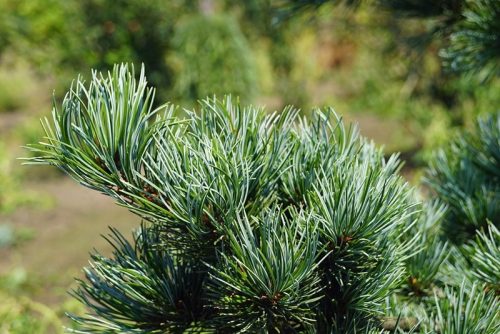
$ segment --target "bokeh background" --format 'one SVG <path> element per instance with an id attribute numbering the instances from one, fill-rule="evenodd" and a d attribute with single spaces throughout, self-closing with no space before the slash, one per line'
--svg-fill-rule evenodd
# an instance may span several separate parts
<path id="1" fill-rule="evenodd" d="M 476 116 L 493 111 L 500 99 L 500 84 L 498 78 L 452 72 L 446 65 L 446 52 L 454 24 L 461 16 L 461 9 L 452 6 L 462 1 L 438 1 L 441 7 L 403 15 L 396 8 L 397 1 L 365 1 L 171 0 L 0 0 L 0 333 L 60 333 L 63 326 L 71 326 L 64 316 L 64 311 L 80 313 L 84 311 L 67 293 L 74 285 L 73 277 L 82 278 L 82 267 L 88 264 L 88 252 L 95 248 L 105 252 L 110 248 L 100 235 L 107 233 L 108 226 L 114 226 L 126 234 L 139 224 L 139 220 L 104 196 L 81 187 L 53 168 L 24 166 L 16 158 L 30 155 L 20 146 L 42 140 L 43 134 L 39 119 L 50 115 L 53 100 L 58 105 L 76 76 L 90 77 L 92 69 L 107 71 L 117 62 L 131 62 L 138 69 L 144 64 L 148 80 L 157 90 L 157 105 L 168 101 L 186 108 L 196 108 L 197 100 L 211 94 L 239 96 L 241 102 L 264 106 L 268 111 L 280 110 L 287 105 L 295 105 L 307 117 L 313 107 L 332 106 L 348 122 L 357 122 L 363 135 L 384 146 L 387 154 L 399 152 L 406 163 L 403 172 L 410 182 L 418 187 L 422 171 L 433 150 L 444 144 L 460 129 L 470 127 Z M 434 1 L 405 1 L 433 6 Z"/>

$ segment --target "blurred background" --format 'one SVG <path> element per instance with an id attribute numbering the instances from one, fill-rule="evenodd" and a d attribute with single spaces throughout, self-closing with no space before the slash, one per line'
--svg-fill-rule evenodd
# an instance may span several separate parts
<path id="1" fill-rule="evenodd" d="M 366 1 L 170 0 L 0 0 L 0 333 L 60 333 L 63 325 L 70 326 L 63 312 L 84 312 L 66 292 L 73 287 L 73 277 L 82 278 L 82 270 L 93 247 L 105 252 L 110 250 L 101 236 L 110 224 L 125 233 L 139 225 L 139 219 L 113 204 L 111 200 L 78 185 L 53 168 L 24 166 L 16 158 L 29 155 L 21 146 L 41 140 L 43 132 L 38 119 L 50 115 L 53 98 L 59 104 L 77 74 L 89 78 L 91 69 L 108 71 L 117 62 L 132 62 L 138 68 L 144 63 L 149 83 L 157 88 L 157 104 L 169 101 L 187 108 L 195 107 L 197 100 L 211 94 L 239 96 L 241 102 L 264 106 L 270 111 L 280 110 L 287 105 L 295 105 L 307 117 L 313 107 L 331 106 L 349 122 L 358 122 L 362 134 L 385 147 L 387 154 L 399 152 L 406 165 L 403 172 L 410 182 L 417 185 L 427 160 L 435 148 L 446 143 L 456 131 L 470 126 L 477 115 L 494 111 L 500 99 L 499 78 L 479 71 L 454 71 L 448 60 L 451 53 L 450 36 L 463 18 L 464 1 Z"/>

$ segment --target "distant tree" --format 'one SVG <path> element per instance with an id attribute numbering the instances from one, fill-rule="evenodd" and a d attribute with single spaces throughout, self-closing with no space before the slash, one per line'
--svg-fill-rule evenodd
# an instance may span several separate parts
<path id="1" fill-rule="evenodd" d="M 256 67 L 250 44 L 240 30 L 238 23 L 231 17 L 227 15 L 217 15 L 208 13 L 191 15 L 180 22 L 171 38 L 172 49 L 168 57 L 169 64 L 172 69 L 175 79 L 170 96 L 178 101 L 194 103 L 198 100 L 213 95 L 231 94 L 239 97 L 244 101 L 251 101 L 257 91 Z"/>
<path id="2" fill-rule="evenodd" d="M 184 11 L 196 8 L 188 1 L 134 0 L 87 0 L 78 2 L 79 12 L 86 28 L 85 35 L 86 44 L 90 50 L 88 63 L 94 68 L 103 69 L 111 67 L 116 62 L 131 62 L 138 65 L 143 63 L 150 73 L 150 80 L 159 88 L 161 93 L 165 93 L 166 89 L 171 87 L 172 74 L 165 61 L 165 56 L 170 47 L 171 38 L 173 34 L 175 25 Z"/>
<path id="3" fill-rule="evenodd" d="M 86 60 L 88 55 L 82 38 L 84 28 L 77 14 L 77 5 L 74 1 L 52 0 L 0 0 L 0 55 L 9 50 L 26 60 L 35 65 L 41 73 L 60 74 L 60 69 L 66 66 L 77 68 L 82 65 L 87 65 Z"/>
<path id="4" fill-rule="evenodd" d="M 439 40 L 440 54 L 443 60 L 443 65 L 451 72 L 467 74 L 479 74 L 480 79 L 488 79 L 500 75 L 500 3 L 496 0 L 447 0 L 443 1 L 423 0 L 374 0 L 376 1 L 365 1 L 383 10 L 389 10 L 397 17 L 403 19 L 407 18 L 426 19 L 429 23 L 426 31 L 416 39 L 412 39 L 412 44 L 425 49 L 432 41 Z M 312 8 L 317 8 L 325 4 L 342 4 L 353 6 L 360 4 L 363 0 L 287 0 L 279 3 L 278 8 L 291 12 L 295 12 Z"/>

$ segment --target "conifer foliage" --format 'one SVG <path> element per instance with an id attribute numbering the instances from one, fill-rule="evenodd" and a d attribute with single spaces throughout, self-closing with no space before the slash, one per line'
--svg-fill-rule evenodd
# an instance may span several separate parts
<path id="1" fill-rule="evenodd" d="M 60 106 L 54 106 L 52 119 L 43 122 L 46 134 L 44 141 L 30 147 L 39 155 L 30 162 L 57 166 L 83 185 L 108 195 L 144 220 L 130 241 L 113 228 L 108 240 L 116 250 L 110 258 L 94 253 L 82 281 L 73 293 L 90 310 L 86 316 L 72 316 L 79 324 L 81 333 L 262 332 L 276 333 L 305 332 L 358 333 L 379 330 L 384 301 L 404 279 L 405 261 L 411 254 L 416 238 L 399 238 L 415 224 L 417 213 L 411 190 L 397 173 L 400 165 L 396 157 L 385 159 L 381 150 L 358 136 L 356 128 L 347 128 L 331 109 L 317 110 L 313 121 L 299 119 L 297 110 L 289 107 L 279 114 L 252 107 L 243 107 L 229 97 L 223 99 L 209 98 L 201 101 L 198 112 L 188 111 L 185 118 L 177 118 L 170 104 L 154 109 L 154 91 L 147 86 L 143 71 L 137 81 L 132 69 L 122 64 L 106 75 L 94 72 L 90 84 L 77 79 Z"/>
<path id="2" fill-rule="evenodd" d="M 448 210 L 443 226 L 443 233 L 458 244 L 474 238 L 476 232 L 487 227 L 489 222 L 493 223 L 498 229 L 500 222 L 500 111 L 488 116 L 478 119 L 476 128 L 474 132 L 465 132 L 455 139 L 450 146 L 439 151 L 431 163 L 427 178 L 427 182 L 436 193 L 440 200 L 448 205 Z"/>
<path id="3" fill-rule="evenodd" d="M 55 165 L 83 185 L 109 196 L 142 219 L 131 239 L 113 228 L 107 239 L 115 250 L 109 258 L 96 251 L 72 295 L 89 309 L 86 315 L 68 315 L 77 323 L 77 333 L 374 333 L 497 333 L 500 329 L 498 199 L 499 123 L 497 115 L 479 121 L 477 134 L 469 134 L 439 155 L 429 173 L 429 181 L 438 196 L 433 202 L 420 203 L 415 193 L 398 174 L 400 164 L 396 156 L 385 158 L 382 151 L 358 135 L 356 127 L 346 127 L 331 109 L 316 110 L 313 119 L 301 119 L 291 106 L 276 114 L 251 106 L 245 107 L 228 97 L 222 99 L 208 98 L 200 102 L 199 110 L 187 111 L 182 119 L 169 104 L 154 108 L 154 89 L 148 88 L 143 69 L 137 80 L 133 68 L 121 64 L 105 75 L 95 72 L 89 84 L 77 79 L 60 106 L 54 105 L 51 119 L 42 122 L 47 137 L 29 148 L 37 154 L 29 163 Z"/>

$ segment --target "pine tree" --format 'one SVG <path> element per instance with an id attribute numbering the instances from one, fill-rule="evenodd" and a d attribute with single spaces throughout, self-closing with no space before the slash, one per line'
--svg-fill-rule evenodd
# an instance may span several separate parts
<path id="1" fill-rule="evenodd" d="M 78 80 L 66 96 L 61 107 L 54 106 L 52 121 L 45 120 L 46 141 L 30 147 L 39 155 L 30 162 L 56 165 L 83 185 L 104 193 L 141 217 L 144 221 L 131 242 L 114 229 L 108 239 L 115 249 L 112 259 L 94 253 L 91 267 L 85 270 L 86 280 L 72 293 L 94 313 L 74 319 L 82 325 L 82 332 L 155 332 L 197 330 L 232 332 L 281 332 L 308 331 L 355 332 L 377 327 L 383 299 L 394 290 L 403 274 L 405 257 L 411 242 L 396 242 L 401 231 L 406 229 L 414 214 L 410 189 L 397 174 L 400 164 L 395 157 L 385 160 L 381 151 L 359 137 L 356 128 L 346 128 L 331 110 L 317 111 L 314 121 L 299 120 L 295 109 L 288 108 L 279 114 L 268 114 L 256 107 L 242 107 L 228 98 L 221 100 L 212 98 L 201 101 L 199 113 L 189 112 L 185 119 L 176 118 L 171 104 L 153 110 L 154 91 L 148 88 L 142 71 L 138 82 L 126 66 L 119 66 L 106 76 L 95 73 L 89 85 Z"/>
<path id="2" fill-rule="evenodd" d="M 379 333 L 383 330 L 421 332 L 437 330 L 442 333 L 470 332 L 495 333 L 500 328 L 498 296 L 493 293 L 497 281 L 485 268 L 499 260 L 490 238 L 497 238 L 497 230 L 479 237 L 472 258 L 477 264 L 475 272 L 459 261 L 449 262 L 449 244 L 439 239 L 439 226 L 447 208 L 440 204 L 422 204 L 398 173 L 401 165 L 396 156 L 385 158 L 382 151 L 360 136 L 355 127 L 346 127 L 332 109 L 316 110 L 313 120 L 299 119 L 297 110 L 290 107 L 279 113 L 269 113 L 252 106 L 244 107 L 229 98 L 205 98 L 196 111 L 186 111 L 186 117 L 180 119 L 170 103 L 154 109 L 154 90 L 148 87 L 142 70 L 137 81 L 133 69 L 121 64 L 106 75 L 95 72 L 89 84 L 77 79 L 60 106 L 54 105 L 51 120 L 43 120 L 46 140 L 30 147 L 38 155 L 29 162 L 36 164 L 51 164 L 61 169 L 81 184 L 109 196 L 143 220 L 131 240 L 112 227 L 107 239 L 115 250 L 110 258 L 95 252 L 85 274 L 72 294 L 89 309 L 88 315 L 69 315 L 78 325 L 77 333 L 178 333 L 182 332 L 335 333 Z M 457 268 L 486 283 L 473 283 L 469 280 L 446 287 L 444 268 Z"/>

